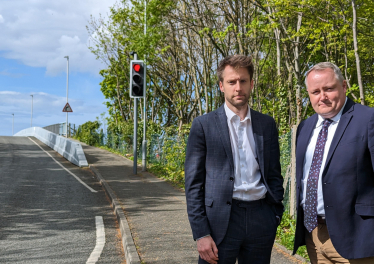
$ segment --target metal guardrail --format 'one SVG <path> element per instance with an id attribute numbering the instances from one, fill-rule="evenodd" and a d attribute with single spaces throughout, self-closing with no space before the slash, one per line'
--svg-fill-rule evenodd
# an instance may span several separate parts
<path id="1" fill-rule="evenodd" d="M 47 126 L 43 127 L 45 130 L 49 131 L 58 135 L 65 136 L 66 136 L 66 123 L 64 122 L 62 123 L 60 123 Z M 69 123 L 68 130 L 68 137 L 74 136 L 76 132 L 75 125 L 76 124 L 73 124 L 73 128 L 71 123 Z"/>

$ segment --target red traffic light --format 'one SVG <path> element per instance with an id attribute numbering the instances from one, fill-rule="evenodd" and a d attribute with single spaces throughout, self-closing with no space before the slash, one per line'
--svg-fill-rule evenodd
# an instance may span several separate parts
<path id="1" fill-rule="evenodd" d="M 141 69 L 141 65 L 139 64 L 133 64 L 133 69 L 137 72 L 139 72 Z"/>

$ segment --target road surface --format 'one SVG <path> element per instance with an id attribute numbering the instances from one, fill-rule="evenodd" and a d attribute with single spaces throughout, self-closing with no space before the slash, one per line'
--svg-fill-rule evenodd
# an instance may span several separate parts
<path id="1" fill-rule="evenodd" d="M 0 137 L 0 263 L 125 263 L 124 253 L 121 244 L 118 224 L 106 196 L 100 185 L 90 170 L 77 167 L 66 160 L 54 151 L 33 137 Z"/>

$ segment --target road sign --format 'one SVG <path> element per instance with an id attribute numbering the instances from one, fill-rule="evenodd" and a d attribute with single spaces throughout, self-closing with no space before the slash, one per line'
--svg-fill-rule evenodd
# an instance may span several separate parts
<path id="1" fill-rule="evenodd" d="M 66 104 L 63 109 L 62 112 L 73 112 L 72 108 L 70 107 L 69 103 L 66 103 Z"/>

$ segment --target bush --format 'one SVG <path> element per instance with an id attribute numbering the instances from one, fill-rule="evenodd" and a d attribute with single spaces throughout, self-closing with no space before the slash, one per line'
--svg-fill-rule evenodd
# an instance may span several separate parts
<path id="1" fill-rule="evenodd" d="M 102 140 L 102 133 L 98 133 L 98 129 L 99 129 L 101 124 L 97 121 L 91 122 L 93 121 L 89 121 L 79 126 L 76 134 L 74 138 L 89 145 L 94 146 L 100 145 Z"/>

